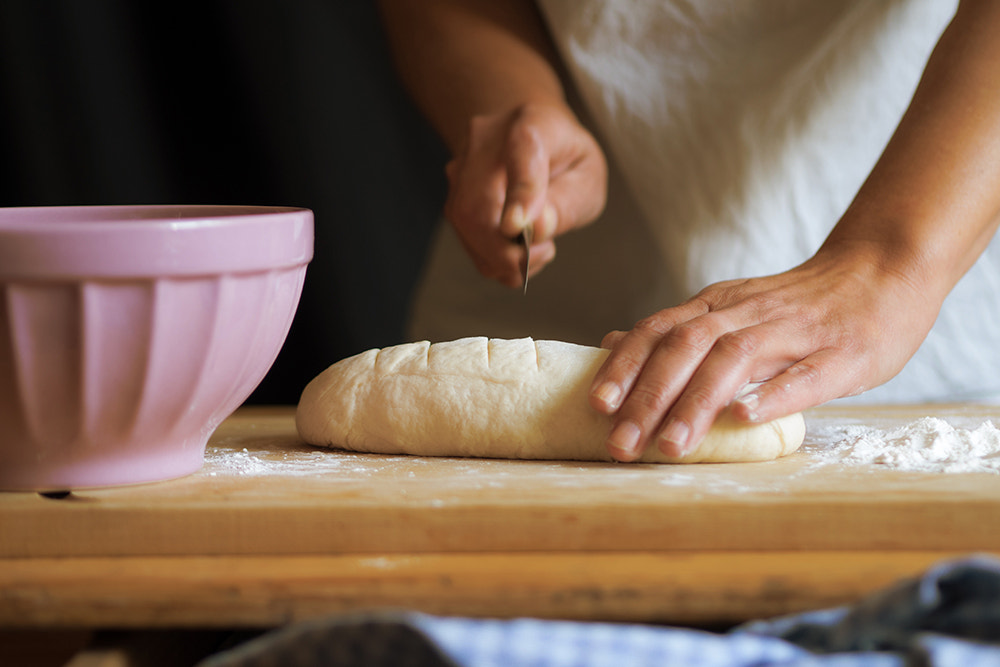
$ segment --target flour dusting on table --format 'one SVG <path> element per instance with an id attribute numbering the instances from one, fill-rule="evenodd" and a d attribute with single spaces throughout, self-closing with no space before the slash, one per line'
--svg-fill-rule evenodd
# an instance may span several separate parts
<path id="1" fill-rule="evenodd" d="M 233 449 L 218 446 L 206 448 L 204 473 L 214 478 L 219 475 L 230 476 L 296 475 L 314 475 L 326 472 L 350 473 L 367 472 L 367 469 L 350 466 L 348 462 L 341 458 L 329 456 L 327 452 L 305 452 L 294 449 L 286 451 L 263 451 L 243 449 Z"/>
<path id="2" fill-rule="evenodd" d="M 838 462 L 856 465 L 878 465 L 900 470 L 925 472 L 958 473 L 983 472 L 1000 473 L 1000 430 L 989 420 L 973 428 L 955 427 L 943 418 L 925 417 L 900 427 L 889 429 L 878 429 L 861 426 L 845 426 L 838 442 L 818 454 L 828 462 Z"/>

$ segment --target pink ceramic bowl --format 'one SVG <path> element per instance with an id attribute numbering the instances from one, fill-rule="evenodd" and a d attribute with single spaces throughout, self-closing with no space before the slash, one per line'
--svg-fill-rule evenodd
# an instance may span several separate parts
<path id="1" fill-rule="evenodd" d="M 298 302 L 313 244 L 313 218 L 310 210 L 285 208 L 186 206 L 118 206 L 114 207 L 52 207 L 0 209 L 0 490 L 54 491 L 154 481 L 186 475 L 201 467 L 206 443 L 213 430 L 244 401 L 268 371 L 285 339 Z"/>

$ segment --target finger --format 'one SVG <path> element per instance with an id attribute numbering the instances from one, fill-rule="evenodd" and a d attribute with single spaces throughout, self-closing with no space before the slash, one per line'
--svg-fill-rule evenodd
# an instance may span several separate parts
<path id="1" fill-rule="evenodd" d="M 681 457 L 693 451 L 705 436 L 718 416 L 749 383 L 766 379 L 782 372 L 804 354 L 799 349 L 802 344 L 789 342 L 803 340 L 791 334 L 787 323 L 778 321 L 740 329 L 723 334 L 715 342 L 669 410 L 655 438 L 655 446 L 666 456 Z"/>
<path id="2" fill-rule="evenodd" d="M 463 225 L 455 222 L 453 218 L 449 217 L 460 241 L 479 273 L 488 278 L 493 279 L 509 287 L 521 286 L 522 276 L 520 268 L 523 264 L 524 252 L 523 247 L 514 242 L 499 236 L 495 231 L 491 233 L 476 225 Z"/>
<path id="3" fill-rule="evenodd" d="M 474 166 L 457 173 L 453 179 L 444 207 L 445 216 L 452 224 L 463 246 L 479 272 L 484 276 L 510 287 L 518 287 L 521 283 L 520 267 L 523 261 L 523 247 L 499 234 L 500 215 L 502 211 L 505 181 L 502 169 L 490 174 Z"/>
<path id="4" fill-rule="evenodd" d="M 727 328 L 723 318 L 710 314 L 683 323 L 673 328 L 659 340 L 621 405 L 607 440 L 608 450 L 614 458 L 625 461 L 634 460 L 649 446 L 674 403 L 684 390 L 689 380 L 709 353 L 715 341 Z M 668 436 L 685 442 L 689 436 L 689 426 L 684 422 L 674 421 Z"/>
<path id="5" fill-rule="evenodd" d="M 619 410 L 624 399 L 656 347 L 662 335 L 657 329 L 637 326 L 629 332 L 620 334 L 614 342 L 610 354 L 596 374 L 589 391 L 589 401 L 592 407 L 605 414 L 613 414 Z"/>
<path id="6" fill-rule="evenodd" d="M 601 343 L 601 347 L 607 349 L 611 349 L 615 347 L 619 341 L 621 341 L 627 334 L 627 332 L 615 330 L 605 335 Z"/>
<path id="7" fill-rule="evenodd" d="M 474 240 L 473 247 L 478 248 L 484 244 L 484 240 L 489 237 L 499 237 L 496 231 L 500 223 L 500 219 L 503 208 L 506 183 L 505 175 L 502 169 L 491 167 L 481 161 L 458 160 L 452 162 L 453 166 L 449 168 L 449 187 L 444 207 L 445 216 L 465 238 Z"/>
<path id="8" fill-rule="evenodd" d="M 602 347 L 611 348 L 611 352 L 594 377 L 590 391 L 590 402 L 593 407 L 604 414 L 612 414 L 620 409 L 623 401 L 634 385 L 637 378 L 665 334 L 678 324 L 708 312 L 707 305 L 696 299 L 679 306 L 662 311 L 637 323 L 629 332 L 610 332 L 602 342 Z"/>
<path id="9" fill-rule="evenodd" d="M 506 241 L 498 246 L 495 252 L 489 254 L 488 259 L 484 259 L 470 251 L 478 271 L 485 277 L 495 280 L 506 287 L 515 288 L 523 286 L 523 277 L 522 268 L 524 264 L 525 254 L 523 246 L 514 242 Z M 531 264 L 536 263 L 533 255 Z"/>
<path id="10" fill-rule="evenodd" d="M 732 409 L 733 416 L 740 420 L 753 423 L 763 423 L 816 406 L 836 398 L 860 394 L 868 388 L 861 382 L 859 369 L 845 362 L 843 355 L 833 350 L 821 350 L 790 366 L 786 370 L 734 401 Z"/>
<path id="11" fill-rule="evenodd" d="M 505 195 L 505 201 L 500 226 L 501 233 L 510 238 L 516 238 L 527 225 L 533 223 L 542 216 L 549 179 L 549 157 L 538 131 L 536 127 L 528 123 L 515 121 L 509 129 L 504 150 L 505 156 L 507 185 Z"/>
<path id="12" fill-rule="evenodd" d="M 554 242 L 550 240 L 542 243 L 537 243 L 532 245 L 530 257 L 530 263 L 528 267 L 528 277 L 531 278 L 537 274 L 556 258 L 556 247 Z"/>
<path id="13" fill-rule="evenodd" d="M 559 231 L 559 226 L 558 222 L 559 216 L 556 207 L 552 204 L 548 202 L 543 206 L 541 215 L 534 222 L 534 242 L 539 243 L 549 241 L 555 238 Z"/>

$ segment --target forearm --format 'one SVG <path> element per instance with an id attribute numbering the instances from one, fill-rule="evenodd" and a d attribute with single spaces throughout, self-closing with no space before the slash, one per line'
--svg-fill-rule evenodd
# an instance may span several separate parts
<path id="1" fill-rule="evenodd" d="M 527 103 L 563 103 L 563 93 L 552 48 L 536 8 L 531 0 L 380 0 L 380 10 L 397 68 L 404 83 L 420 108 L 454 154 L 460 153 L 467 138 L 469 121 L 475 116 L 503 111 Z"/>
<path id="2" fill-rule="evenodd" d="M 1000 217 L 1000 39 L 1000 3 L 975 0 L 965 0 L 934 50 L 909 108 L 875 168 L 821 251 L 869 251 L 879 264 L 941 300 L 980 255 L 997 228 Z"/>

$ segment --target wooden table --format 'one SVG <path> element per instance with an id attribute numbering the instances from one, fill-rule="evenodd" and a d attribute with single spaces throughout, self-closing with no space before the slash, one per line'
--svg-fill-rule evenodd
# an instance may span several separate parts
<path id="1" fill-rule="evenodd" d="M 309 617 L 353 610 L 391 607 L 445 614 L 506 617 L 521 616 L 701 624 L 728 623 L 845 603 L 943 559 L 973 552 L 1000 552 L 1000 475 L 919 473 L 831 462 L 824 456 L 842 425 L 892 426 L 932 413 L 965 426 L 1000 417 L 1000 407 L 925 406 L 884 408 L 818 408 L 807 413 L 809 436 L 799 453 L 768 463 L 673 466 L 425 458 L 353 454 L 309 447 L 297 440 L 291 408 L 241 409 L 213 435 L 202 471 L 178 480 L 122 488 L 78 491 L 61 500 L 28 493 L 0 493 L 0 626 L 22 628 L 71 627 L 270 627 Z"/>

